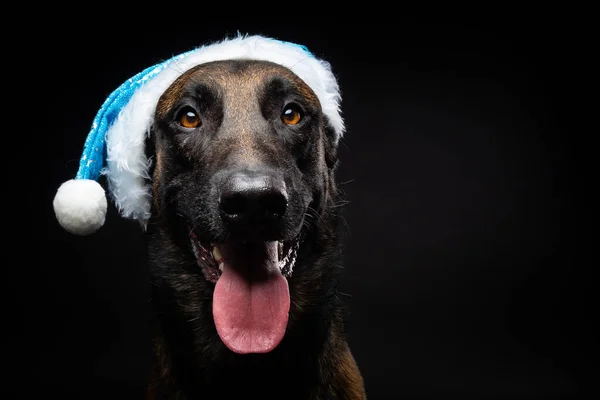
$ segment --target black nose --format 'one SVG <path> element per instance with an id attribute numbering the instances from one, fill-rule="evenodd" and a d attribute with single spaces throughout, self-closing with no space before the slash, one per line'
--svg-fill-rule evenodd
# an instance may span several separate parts
<path id="1" fill-rule="evenodd" d="M 259 226 L 268 226 L 280 221 L 286 211 L 288 202 L 285 183 L 281 177 L 266 173 L 251 171 L 244 171 L 231 173 L 225 180 L 221 188 L 219 201 L 219 205 L 222 219 L 230 224 L 234 224 L 239 228 L 251 228 Z"/>

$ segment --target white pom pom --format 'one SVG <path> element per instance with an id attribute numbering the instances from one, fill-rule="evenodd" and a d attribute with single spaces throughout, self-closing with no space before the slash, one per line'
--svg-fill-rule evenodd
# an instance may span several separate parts
<path id="1" fill-rule="evenodd" d="M 87 235 L 95 232 L 104 224 L 107 210 L 107 202 L 105 193 L 102 187 L 97 181 L 85 179 L 73 179 L 63 183 L 58 189 L 53 202 L 54 210 L 58 221 L 63 228 L 69 232 L 78 235 Z"/>

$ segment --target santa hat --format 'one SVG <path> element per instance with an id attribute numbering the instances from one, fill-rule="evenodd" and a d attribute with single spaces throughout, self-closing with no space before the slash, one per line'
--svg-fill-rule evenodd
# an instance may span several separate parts
<path id="1" fill-rule="evenodd" d="M 246 59 L 270 61 L 288 68 L 303 80 L 316 94 L 337 142 L 344 132 L 344 123 L 340 113 L 340 95 L 337 81 L 331 70 L 329 63 L 314 56 L 306 47 L 258 35 L 248 36 L 239 36 L 197 48 L 150 67 L 129 79 L 107 97 L 93 121 L 91 129 L 85 141 L 78 171 L 74 179 L 64 182 L 58 189 L 53 202 L 55 214 L 62 227 L 73 234 L 86 235 L 94 232 L 104 224 L 107 208 L 107 200 L 103 187 L 97 182 L 100 176 L 105 175 L 111 197 L 123 217 L 138 220 L 144 229 L 151 213 L 151 190 L 148 183 L 150 162 L 145 153 L 145 144 L 159 98 L 163 93 L 180 75 L 199 64 L 226 59 Z"/>

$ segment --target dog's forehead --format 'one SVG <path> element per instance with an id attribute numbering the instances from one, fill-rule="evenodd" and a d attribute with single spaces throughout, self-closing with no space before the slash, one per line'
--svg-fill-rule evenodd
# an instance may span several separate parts
<path id="1" fill-rule="evenodd" d="M 171 108 L 176 101 L 189 91 L 193 91 L 198 85 L 204 85 L 212 87 L 222 93 L 229 93 L 246 94 L 255 93 L 268 82 L 278 79 L 284 81 L 306 100 L 318 105 L 319 101 L 316 95 L 308 85 L 290 69 L 275 63 L 267 61 L 236 59 L 209 62 L 195 66 L 184 73 L 173 82 L 160 98 L 157 108 L 157 116 L 161 116 Z"/>

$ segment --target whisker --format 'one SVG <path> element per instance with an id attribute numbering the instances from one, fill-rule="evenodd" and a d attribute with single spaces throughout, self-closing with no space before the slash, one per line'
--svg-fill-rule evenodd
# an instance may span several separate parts
<path id="1" fill-rule="evenodd" d="M 347 200 L 339 200 L 331 207 L 336 208 L 338 208 L 343 207 L 351 203 Z"/>

